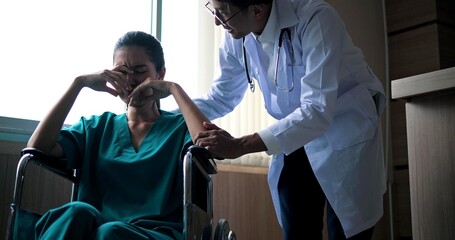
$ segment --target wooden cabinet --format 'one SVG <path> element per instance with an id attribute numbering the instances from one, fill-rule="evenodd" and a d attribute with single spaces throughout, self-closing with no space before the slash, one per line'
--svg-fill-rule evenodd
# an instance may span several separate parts
<path id="1" fill-rule="evenodd" d="M 455 66 L 455 19 L 455 1 L 451 0 L 385 0 L 386 21 L 388 44 L 388 73 L 390 81 L 435 71 Z M 405 178 L 410 174 L 408 162 L 408 144 L 409 137 L 406 130 L 407 126 L 405 105 L 403 101 L 392 100 L 389 105 L 390 117 L 390 122 L 393 175 L 393 182 L 392 186 L 394 234 L 395 238 L 412 238 L 410 198 L 409 194 L 410 190 L 409 179 Z"/>
<path id="2" fill-rule="evenodd" d="M 446 69 L 392 81 L 392 99 L 405 99 L 409 165 L 409 176 L 411 207 L 412 229 L 413 239 L 455 239 L 455 189 L 453 185 L 455 179 L 455 68 Z"/>

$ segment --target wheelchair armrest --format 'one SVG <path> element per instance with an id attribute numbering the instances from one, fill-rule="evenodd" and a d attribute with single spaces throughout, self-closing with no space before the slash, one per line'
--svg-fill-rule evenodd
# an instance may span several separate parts
<path id="1" fill-rule="evenodd" d="M 60 158 L 55 157 L 51 156 L 44 152 L 35 148 L 31 148 L 27 147 L 29 148 L 24 148 L 21 152 L 21 156 L 29 155 L 32 161 L 39 166 L 44 168 L 69 180 L 73 182 L 77 182 L 78 181 L 74 174 L 74 169 L 68 169 L 66 163 L 66 159 Z"/>
<path id="2" fill-rule="evenodd" d="M 213 157 L 211 153 L 206 149 L 205 148 L 198 145 L 193 145 L 188 148 L 188 152 L 192 154 L 194 156 L 193 160 L 197 163 L 204 168 L 205 171 L 209 174 L 216 174 L 217 172 L 217 167 Z"/>

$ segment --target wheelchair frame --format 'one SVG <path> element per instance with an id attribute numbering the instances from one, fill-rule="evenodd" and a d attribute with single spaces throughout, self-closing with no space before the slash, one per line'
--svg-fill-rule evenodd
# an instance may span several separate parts
<path id="1" fill-rule="evenodd" d="M 210 153 L 204 148 L 193 144 L 188 150 L 183 159 L 184 196 L 183 203 L 183 220 L 184 228 L 183 235 L 185 240 L 236 240 L 235 233 L 231 231 L 227 220 L 223 219 L 219 220 L 213 234 L 213 185 L 211 175 L 216 174 L 217 170 L 216 164 Z M 80 173 L 78 169 L 65 169 L 65 160 L 52 157 L 34 148 L 24 148 L 21 153 L 21 157 L 17 167 L 13 198 L 10 208 L 10 215 L 8 224 L 6 240 L 16 240 L 15 225 L 18 216 L 18 212 L 22 209 L 22 195 L 26 172 L 27 165 L 32 162 L 39 166 L 72 182 L 72 190 L 71 201 L 77 200 L 77 195 Z M 205 194 L 205 199 L 201 197 Z"/>

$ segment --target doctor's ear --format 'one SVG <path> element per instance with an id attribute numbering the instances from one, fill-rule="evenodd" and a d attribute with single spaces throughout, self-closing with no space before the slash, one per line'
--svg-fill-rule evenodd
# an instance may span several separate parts
<path id="1" fill-rule="evenodd" d="M 253 13 L 256 20 L 263 20 L 264 18 L 267 20 L 270 14 L 272 5 L 270 4 L 265 3 L 262 3 L 258 4 L 254 4 L 250 6 L 253 8 Z"/>

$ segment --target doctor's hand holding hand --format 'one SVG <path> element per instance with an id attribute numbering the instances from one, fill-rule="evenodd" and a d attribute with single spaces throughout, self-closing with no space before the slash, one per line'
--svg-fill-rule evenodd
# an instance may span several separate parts
<path id="1" fill-rule="evenodd" d="M 266 146 L 257 133 L 252 134 L 244 136 L 240 138 L 235 138 L 225 130 L 220 128 L 216 125 L 212 123 L 208 122 L 204 122 L 203 124 L 207 131 L 203 131 L 198 134 L 194 142 L 196 144 L 206 148 L 208 150 L 218 158 L 223 158 L 234 159 L 248 153 L 263 151 L 267 150 Z"/>

